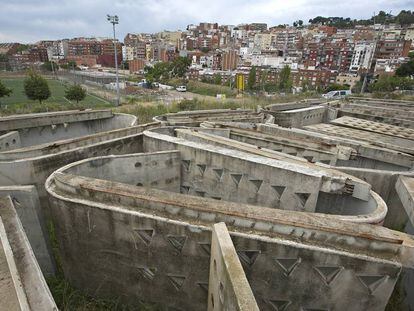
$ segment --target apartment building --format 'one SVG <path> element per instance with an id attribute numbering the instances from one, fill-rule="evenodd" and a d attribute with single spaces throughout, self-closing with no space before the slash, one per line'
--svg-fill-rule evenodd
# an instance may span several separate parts
<path id="1" fill-rule="evenodd" d="M 376 46 L 376 42 L 359 42 L 355 44 L 349 69 L 350 72 L 355 73 L 362 71 L 366 71 L 366 70 L 370 69 Z"/>

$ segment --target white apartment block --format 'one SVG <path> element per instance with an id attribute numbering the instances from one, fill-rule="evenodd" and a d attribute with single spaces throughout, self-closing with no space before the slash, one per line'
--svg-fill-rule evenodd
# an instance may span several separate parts
<path id="1" fill-rule="evenodd" d="M 352 72 L 357 72 L 361 69 L 368 69 L 370 66 L 373 55 L 375 51 L 375 46 L 376 46 L 374 42 L 368 43 L 363 42 L 365 43 L 356 43 L 354 49 L 351 61 L 350 70 Z"/>

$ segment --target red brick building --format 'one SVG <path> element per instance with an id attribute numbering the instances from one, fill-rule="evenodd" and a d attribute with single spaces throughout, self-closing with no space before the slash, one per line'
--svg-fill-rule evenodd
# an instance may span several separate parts
<path id="1" fill-rule="evenodd" d="M 221 68 L 222 66 L 222 70 L 234 70 L 237 68 L 239 57 L 236 51 L 234 50 L 230 50 L 232 51 L 228 51 L 222 54 L 222 60 L 221 58 L 222 63 Z"/>
<path id="2" fill-rule="evenodd" d="M 133 59 L 135 60 L 131 60 L 127 63 L 129 64 L 129 69 L 130 73 L 135 73 L 140 71 L 144 69 L 146 62 L 146 60 L 144 59 Z"/>

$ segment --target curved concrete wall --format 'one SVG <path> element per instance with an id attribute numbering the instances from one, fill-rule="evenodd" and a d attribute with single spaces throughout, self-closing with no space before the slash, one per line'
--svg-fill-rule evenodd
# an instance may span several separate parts
<path id="1" fill-rule="evenodd" d="M 372 191 L 367 202 L 348 195 L 342 195 L 320 192 L 316 193 L 317 200 L 314 208 L 303 208 L 308 204 L 309 196 L 304 191 L 296 193 L 290 188 L 291 183 L 284 183 L 280 181 L 278 186 L 272 185 L 272 181 L 270 176 L 274 176 L 274 180 L 281 179 L 281 172 L 277 172 L 269 163 L 262 165 L 245 160 L 238 159 L 237 154 L 230 160 L 226 161 L 225 156 L 218 154 L 210 161 L 215 163 L 222 162 L 225 169 L 219 169 L 203 164 L 192 164 L 193 161 L 183 162 L 180 153 L 176 151 L 162 151 L 157 153 L 145 154 L 134 154 L 115 156 L 114 155 L 87 159 L 72 163 L 58 170 L 70 174 L 153 188 L 203 197 L 208 197 L 218 200 L 253 204 L 259 207 L 268 207 L 282 209 L 287 209 L 287 200 L 292 200 L 298 210 L 302 210 L 324 214 L 328 217 L 361 223 L 381 224 L 387 213 L 387 207 L 381 198 Z M 240 169 L 235 173 L 229 173 L 232 167 Z M 296 180 L 292 171 L 288 179 Z M 202 162 L 200 155 L 194 154 L 195 158 Z M 303 182 L 305 177 L 298 175 Z M 268 171 L 264 176 L 259 173 Z M 253 171 L 257 173 L 253 179 Z M 228 163 L 233 161 L 233 167 Z M 289 192 L 294 192 L 289 196 Z"/>
<path id="2" fill-rule="evenodd" d="M 15 142 L 9 143 L 9 150 L 32 146 L 78 137 L 90 135 L 94 134 L 132 126 L 136 125 L 136 117 L 131 115 L 121 114 L 114 114 L 110 111 L 103 111 L 98 116 L 95 111 L 94 114 L 86 117 L 83 115 L 77 119 L 75 118 L 78 113 L 74 111 L 70 118 L 62 116 L 58 119 L 50 118 L 49 122 L 38 119 L 38 123 L 28 121 L 25 127 L 21 127 L 17 124 L 14 132 L 18 131 L 18 141 L 15 137 Z M 13 121 L 10 116 L 10 121 L 7 127 L 12 127 Z M 2 125 L 0 122 L 0 130 Z"/>
<path id="3" fill-rule="evenodd" d="M 133 126 L 136 122 L 136 117 L 130 115 L 116 114 L 106 111 L 75 111 L 15 116 L 0 118 L 0 130 L 18 133 L 19 140 L 25 135 L 30 140 L 30 135 L 42 131 L 42 139 L 33 141 L 33 145 L 16 149 L 0 152 L 0 186 L 31 185 L 35 187 L 34 193 L 38 195 L 36 199 L 40 206 L 38 216 L 42 226 L 43 236 L 47 237 L 46 221 L 49 217 L 48 203 L 44 186 L 47 177 L 55 170 L 63 165 L 94 155 L 123 154 L 121 153 L 142 152 L 142 130 L 156 125 L 156 123 L 149 124 L 144 126 Z M 54 268 L 51 264 L 52 260 L 44 257 L 44 251 L 37 246 L 32 246 L 38 258 L 43 272 L 47 275 L 53 273 Z M 110 130 L 105 132 L 94 133 L 100 130 Z M 91 132 L 92 135 L 78 137 Z M 64 137 L 71 137 L 63 140 L 56 140 Z M 16 146 L 20 145 L 20 141 L 16 140 Z M 48 143 L 42 143 L 43 139 Z M 7 133 L 3 138 L 8 137 Z"/>
<path id="4" fill-rule="evenodd" d="M 326 309 L 379 310 L 384 308 L 403 265 L 410 265 L 412 240 L 408 236 L 379 227 L 352 224 L 331 219 L 321 215 L 264 208 L 258 213 L 257 207 L 135 186 L 73 175 L 66 172 L 74 170 L 69 166 L 59 170 L 48 179 L 46 186 L 50 196 L 54 220 L 62 254 L 65 274 L 74 285 L 98 296 L 105 297 L 118 297 L 121 301 L 132 303 L 141 300 L 160 303 L 164 308 L 173 308 L 179 310 L 202 310 L 206 309 L 209 265 L 209 253 L 211 240 L 210 225 L 220 221 L 226 222 L 256 299 L 261 310 L 274 310 L 274 305 L 282 302 L 297 310 L 303 308 Z"/>

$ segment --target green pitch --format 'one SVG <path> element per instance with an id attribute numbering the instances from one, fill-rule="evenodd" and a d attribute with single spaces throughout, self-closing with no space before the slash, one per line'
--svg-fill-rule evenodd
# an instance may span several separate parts
<path id="1" fill-rule="evenodd" d="M 14 92 L 8 97 L 4 97 L 0 99 L 0 102 L 2 106 L 8 105 L 9 106 L 24 104 L 37 103 L 37 101 L 34 101 L 27 98 L 24 92 L 24 78 L 2 78 L 0 81 L 7 87 L 11 88 Z M 65 85 L 61 82 L 54 80 L 48 79 L 47 81 L 51 92 L 51 96 L 44 102 L 47 103 L 55 103 L 61 105 L 70 104 L 71 102 L 64 98 L 65 94 Z M 88 94 L 81 104 L 90 107 L 99 106 L 101 107 L 106 104 L 110 104 L 107 101 Z"/>

